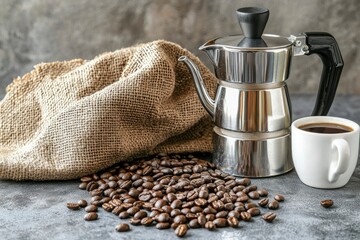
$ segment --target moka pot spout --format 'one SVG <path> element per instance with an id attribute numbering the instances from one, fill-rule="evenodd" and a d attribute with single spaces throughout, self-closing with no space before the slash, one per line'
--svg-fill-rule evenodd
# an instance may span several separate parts
<path id="1" fill-rule="evenodd" d="M 213 99 L 209 95 L 204 83 L 203 79 L 197 66 L 194 62 L 187 57 L 185 56 L 181 56 L 177 61 L 184 62 L 190 71 L 193 77 L 196 89 L 200 100 L 202 104 L 206 110 L 211 116 L 213 119 L 214 115 L 215 103 Z"/>

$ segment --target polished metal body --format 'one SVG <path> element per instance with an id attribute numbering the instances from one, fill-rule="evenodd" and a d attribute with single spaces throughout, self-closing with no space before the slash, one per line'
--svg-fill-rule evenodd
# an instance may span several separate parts
<path id="1" fill-rule="evenodd" d="M 213 63 L 218 84 L 214 100 L 209 96 L 198 68 L 191 60 L 184 56 L 180 57 L 179 61 L 186 63 L 194 78 L 195 85 L 200 99 L 204 107 L 212 117 L 215 124 L 213 142 L 214 149 L 213 158 L 214 162 L 220 169 L 233 175 L 251 177 L 265 177 L 278 175 L 290 171 L 293 167 L 291 155 L 290 130 L 291 120 L 291 105 L 287 86 L 285 81 L 289 75 L 289 71 L 294 50 L 298 56 L 304 49 L 297 45 L 297 37 L 289 38 L 264 34 L 259 47 L 247 47 L 240 35 L 211 40 L 199 48 L 209 56 Z"/>
<path id="2" fill-rule="evenodd" d="M 291 150 L 290 133 L 289 129 L 272 134 L 253 134 L 249 133 L 245 134 L 237 134 L 233 132 L 228 132 L 215 126 L 213 141 L 214 149 L 213 158 L 216 165 L 223 171 L 235 175 L 246 177 L 265 177 L 274 176 L 285 173 L 293 169 L 293 165 L 291 155 Z"/>
<path id="3" fill-rule="evenodd" d="M 239 35 L 236 35 L 223 38 L 216 39 L 209 41 L 198 49 L 205 51 L 205 52 L 213 62 L 215 73 L 218 79 L 229 82 L 240 83 L 258 84 L 267 83 L 278 83 L 288 79 L 291 61 L 292 51 L 292 45 L 287 38 L 285 38 L 275 35 L 264 34 L 263 38 L 267 45 L 274 44 L 275 39 L 281 39 L 282 41 L 277 40 L 281 46 L 272 47 L 242 48 L 236 46 L 236 41 L 243 36 Z M 223 44 L 231 44 L 231 46 Z M 284 43 L 285 40 L 287 44 Z"/>

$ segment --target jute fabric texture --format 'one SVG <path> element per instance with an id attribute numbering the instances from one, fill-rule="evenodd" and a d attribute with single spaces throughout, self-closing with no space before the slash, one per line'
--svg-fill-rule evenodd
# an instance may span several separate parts
<path id="1" fill-rule="evenodd" d="M 103 169 L 121 161 L 126 161 L 160 152 L 174 153 L 199 151 L 207 152 L 212 150 L 212 121 L 203 108 L 197 95 L 191 74 L 184 63 L 178 62 L 180 55 L 186 55 L 198 65 L 210 93 L 214 93 L 216 85 L 216 78 L 193 54 L 173 43 L 160 40 L 103 54 L 91 60 L 78 59 L 62 62 L 45 63 L 37 65 L 33 71 L 15 80 L 7 89 L 6 97 L 0 102 L 0 178 L 16 180 L 59 180 L 74 179 Z"/>

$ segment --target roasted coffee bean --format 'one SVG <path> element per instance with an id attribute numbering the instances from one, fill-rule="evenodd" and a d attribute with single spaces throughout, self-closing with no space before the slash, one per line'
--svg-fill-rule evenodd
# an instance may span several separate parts
<path id="1" fill-rule="evenodd" d="M 256 191 L 252 191 L 248 193 L 248 196 L 252 199 L 259 199 L 259 193 Z"/>
<path id="2" fill-rule="evenodd" d="M 222 211 L 218 212 L 216 215 L 215 214 L 216 218 L 226 218 L 228 214 L 228 212 L 226 211 Z"/>
<path id="3" fill-rule="evenodd" d="M 124 223 L 119 223 L 121 224 L 118 224 L 115 228 L 116 231 L 121 232 L 125 232 L 130 230 L 130 226 L 128 224 Z"/>
<path id="4" fill-rule="evenodd" d="M 124 211 L 119 214 L 119 218 L 124 219 L 129 218 L 129 213 L 126 211 Z"/>
<path id="5" fill-rule="evenodd" d="M 240 185 L 247 186 L 251 184 L 251 180 L 248 178 L 244 178 L 242 179 L 238 179 L 237 178 L 236 183 Z"/>
<path id="6" fill-rule="evenodd" d="M 189 221 L 189 227 L 192 228 L 200 228 L 201 226 L 198 221 L 197 219 L 193 219 Z"/>
<path id="7" fill-rule="evenodd" d="M 216 209 L 215 209 L 210 206 L 207 207 L 202 211 L 206 214 L 216 214 L 217 213 Z"/>
<path id="8" fill-rule="evenodd" d="M 245 187 L 241 185 L 239 186 L 237 186 L 232 189 L 234 193 L 240 192 L 241 191 L 245 189 Z"/>
<path id="9" fill-rule="evenodd" d="M 186 215 L 186 214 L 190 212 L 190 208 L 182 208 L 181 210 L 182 214 Z"/>
<path id="10" fill-rule="evenodd" d="M 183 203 L 181 200 L 175 199 L 177 200 L 175 200 L 171 203 L 171 207 L 174 209 L 180 209 Z"/>
<path id="11" fill-rule="evenodd" d="M 133 175 L 129 172 L 125 173 L 124 174 L 122 177 L 122 180 L 130 180 L 132 176 Z"/>
<path id="12" fill-rule="evenodd" d="M 198 179 L 194 179 L 190 181 L 191 182 L 189 183 L 195 187 L 199 187 L 205 183 L 204 179 L 200 178 L 196 178 Z"/>
<path id="13" fill-rule="evenodd" d="M 173 193 L 168 193 L 166 196 L 166 197 L 168 201 L 168 202 L 172 202 L 176 200 L 177 198 L 177 196 Z"/>
<path id="14" fill-rule="evenodd" d="M 192 207 L 190 211 L 193 213 L 198 213 L 203 211 L 203 209 L 202 208 L 198 206 L 193 206 L 195 207 Z"/>
<path id="15" fill-rule="evenodd" d="M 95 212 L 90 212 L 88 213 L 84 216 L 84 220 L 89 221 L 97 220 L 98 218 L 98 214 Z"/>
<path id="16" fill-rule="evenodd" d="M 141 224 L 147 226 L 151 226 L 153 223 L 153 218 L 149 217 L 146 217 L 141 220 Z"/>
<path id="17" fill-rule="evenodd" d="M 99 208 L 95 205 L 87 205 L 89 206 L 85 207 L 85 211 L 88 212 L 96 212 L 98 209 Z"/>
<path id="18" fill-rule="evenodd" d="M 238 197 L 236 201 L 243 202 L 244 203 L 248 201 L 249 199 L 250 198 L 246 195 L 243 196 L 239 197 Z"/>
<path id="19" fill-rule="evenodd" d="M 123 189 L 127 189 L 131 187 L 132 185 L 132 181 L 130 180 L 126 180 L 120 184 L 119 187 Z M 108 188 L 107 190 L 109 190 Z"/>
<path id="20" fill-rule="evenodd" d="M 83 176 L 85 177 L 81 177 L 80 180 L 82 182 L 88 182 L 92 181 L 92 178 L 89 176 Z"/>
<path id="21" fill-rule="evenodd" d="M 206 219 L 205 215 L 204 214 L 200 214 L 197 219 L 198 223 L 202 226 L 204 226 L 207 220 Z"/>
<path id="22" fill-rule="evenodd" d="M 168 194 L 171 193 L 175 193 L 176 192 L 175 188 L 170 186 L 171 187 L 167 187 L 166 189 L 166 193 Z M 176 198 L 176 195 L 175 196 Z"/>
<path id="23" fill-rule="evenodd" d="M 207 205 L 207 200 L 203 198 L 197 198 L 199 199 L 195 199 L 194 203 L 196 203 L 194 204 L 200 207 L 203 207 Z"/>
<path id="24" fill-rule="evenodd" d="M 159 200 L 157 200 L 154 205 L 154 207 L 159 208 L 163 207 L 163 206 L 167 205 L 167 202 L 165 200 L 161 199 Z"/>
<path id="25" fill-rule="evenodd" d="M 153 188 L 154 186 L 155 185 L 151 182 L 145 182 L 141 185 L 146 189 L 150 189 L 149 190 Z"/>
<path id="26" fill-rule="evenodd" d="M 71 209 L 72 210 L 79 210 L 80 209 L 80 205 L 78 203 L 74 203 L 71 202 L 67 203 L 67 208 Z"/>
<path id="27" fill-rule="evenodd" d="M 124 210 L 123 207 L 119 206 L 115 207 L 112 211 L 113 214 L 118 215 Z"/>
<path id="28" fill-rule="evenodd" d="M 187 197 L 188 201 L 192 201 L 196 199 L 198 196 L 198 192 L 195 190 L 191 190 L 193 191 L 189 191 L 189 192 L 186 197 Z"/>
<path id="29" fill-rule="evenodd" d="M 261 212 L 259 208 L 253 207 L 255 208 L 252 208 L 246 211 L 252 215 L 250 216 L 256 216 L 260 215 Z"/>
<path id="30" fill-rule="evenodd" d="M 147 192 L 143 192 L 139 194 L 139 200 L 146 202 L 150 200 L 152 197 L 151 193 Z"/>
<path id="31" fill-rule="evenodd" d="M 268 212 L 262 216 L 262 220 L 263 219 L 267 222 L 271 222 L 276 218 L 276 214 L 272 212 Z"/>
<path id="32" fill-rule="evenodd" d="M 143 175 L 150 175 L 152 173 L 153 169 L 151 166 L 146 166 L 143 170 Z"/>
<path id="33" fill-rule="evenodd" d="M 209 221 L 213 221 L 215 219 L 215 215 L 213 214 L 209 214 L 205 215 L 206 220 Z"/>
<path id="34" fill-rule="evenodd" d="M 83 199 L 78 201 L 78 204 L 81 208 L 85 208 L 87 205 L 88 204 L 86 200 Z"/>
<path id="35" fill-rule="evenodd" d="M 174 218 L 175 217 L 182 214 L 180 209 L 174 209 L 170 212 L 170 216 Z"/>
<path id="36" fill-rule="evenodd" d="M 213 222 L 217 228 L 219 228 L 226 227 L 227 223 L 227 220 L 224 218 L 218 218 L 213 221 Z"/>
<path id="37" fill-rule="evenodd" d="M 240 216 L 243 221 L 250 221 L 252 217 L 250 213 L 246 212 L 242 212 L 241 211 Z"/>
<path id="38" fill-rule="evenodd" d="M 156 219 L 157 219 L 158 222 L 169 222 L 170 220 L 170 215 L 167 213 L 162 213 L 158 215 Z"/>
<path id="39" fill-rule="evenodd" d="M 234 211 L 236 211 L 240 213 L 241 212 L 245 212 L 246 210 L 244 206 L 238 206 L 234 208 Z"/>
<path id="40" fill-rule="evenodd" d="M 147 217 L 148 213 L 147 215 L 147 212 L 142 210 L 143 211 L 139 211 L 134 214 L 134 217 L 140 219 Z"/>
<path id="41" fill-rule="evenodd" d="M 91 182 L 88 183 L 86 187 L 86 190 L 90 192 L 90 191 L 94 190 L 99 187 L 99 184 L 96 182 L 91 181 Z"/>
<path id="42" fill-rule="evenodd" d="M 185 201 L 186 199 L 187 194 L 183 193 L 178 193 L 177 195 L 176 193 L 176 198 L 182 201 Z"/>
<path id="43" fill-rule="evenodd" d="M 172 220 L 176 223 L 183 224 L 187 222 L 187 217 L 186 219 L 185 215 L 178 215 Z"/>
<path id="44" fill-rule="evenodd" d="M 238 227 L 239 221 L 236 217 L 229 217 L 227 220 L 227 222 L 229 226 L 234 228 Z"/>
<path id="45" fill-rule="evenodd" d="M 273 201 L 268 204 L 268 208 L 274 210 L 278 209 L 279 207 L 279 202 L 276 200 Z"/>
<path id="46" fill-rule="evenodd" d="M 209 197 L 207 201 L 209 202 L 207 203 L 211 203 L 218 200 L 218 196 L 215 195 L 211 196 L 209 194 Z"/>
<path id="47" fill-rule="evenodd" d="M 131 219 L 130 217 L 129 223 L 133 225 L 140 225 L 141 223 L 141 219 L 140 219 L 133 217 Z"/>
<path id="48" fill-rule="evenodd" d="M 85 190 L 88 183 L 87 182 L 83 182 L 79 184 L 79 189 L 84 190 Z"/>
<path id="49" fill-rule="evenodd" d="M 142 208 L 146 210 L 150 211 L 151 209 L 154 205 L 154 204 L 149 202 L 145 202 L 142 204 Z"/>
<path id="50" fill-rule="evenodd" d="M 104 197 L 98 202 L 101 204 L 107 203 L 111 201 L 111 198 L 109 197 Z"/>
<path id="51" fill-rule="evenodd" d="M 244 193 L 248 193 L 254 191 L 258 190 L 257 189 L 257 186 L 255 185 L 251 185 L 247 187 L 243 190 Z"/>
<path id="52" fill-rule="evenodd" d="M 158 184 L 156 184 L 153 188 L 152 190 L 158 191 L 163 189 L 164 187 L 164 185 L 160 183 Z"/>
<path id="53" fill-rule="evenodd" d="M 260 197 L 264 197 L 268 196 L 268 191 L 265 189 L 261 189 L 257 190 L 257 191 Z"/>
<path id="54" fill-rule="evenodd" d="M 334 200 L 328 199 L 324 200 L 323 200 L 320 202 L 321 206 L 325 207 L 323 208 L 328 208 L 332 207 L 334 202 L 332 201 Z"/>
<path id="55" fill-rule="evenodd" d="M 269 199 L 267 198 L 263 198 L 265 199 L 261 199 L 258 203 L 258 205 L 262 207 L 266 207 L 268 205 Z"/>
<path id="56" fill-rule="evenodd" d="M 248 210 L 252 208 L 258 207 L 256 206 L 258 205 L 252 202 L 250 203 L 246 203 L 245 205 L 245 209 Z"/>
<path id="57" fill-rule="evenodd" d="M 140 193 L 142 193 L 140 191 L 134 188 L 131 188 L 128 193 L 131 197 L 136 198 L 138 198 Z"/>
<path id="58" fill-rule="evenodd" d="M 181 224 L 173 222 L 171 225 L 171 228 L 174 230 Z"/>
<path id="59" fill-rule="evenodd" d="M 218 211 L 220 211 L 224 208 L 224 204 L 221 200 L 217 200 L 211 203 L 211 204 L 214 209 Z"/>
<path id="60" fill-rule="evenodd" d="M 132 184 L 132 186 L 137 188 L 138 187 L 143 186 L 141 185 L 145 182 L 141 179 L 139 179 L 135 180 Z"/>
<path id="61" fill-rule="evenodd" d="M 230 217 L 234 217 L 238 219 L 240 217 L 240 213 L 234 210 L 232 211 L 230 211 L 227 216 Z"/>
<path id="62" fill-rule="evenodd" d="M 222 186 L 218 186 L 216 189 L 216 197 L 217 195 L 219 199 L 223 198 L 226 190 L 224 187 L 225 186 L 220 185 Z"/>
<path id="63" fill-rule="evenodd" d="M 149 215 L 149 217 L 153 217 L 152 218 L 160 214 L 161 213 L 157 210 L 152 210 Z"/>
<path id="64" fill-rule="evenodd" d="M 186 214 L 186 218 L 189 219 L 193 219 L 197 218 L 197 217 L 196 213 L 192 213 L 190 212 Z"/>
<path id="65" fill-rule="evenodd" d="M 114 206 L 109 203 L 106 203 L 102 204 L 102 207 L 105 211 L 110 212 L 114 209 Z"/>
<path id="66" fill-rule="evenodd" d="M 211 221 L 209 221 L 205 223 L 205 228 L 209 230 L 214 230 L 216 228 L 215 224 Z"/>
<path id="67" fill-rule="evenodd" d="M 199 197 L 204 199 L 208 199 L 209 193 L 209 192 L 205 190 L 201 190 L 199 193 Z"/>
<path id="68" fill-rule="evenodd" d="M 123 208 L 127 210 L 128 209 L 132 207 L 134 205 L 130 203 L 122 203 L 121 205 Z"/>
<path id="69" fill-rule="evenodd" d="M 100 177 L 102 179 L 107 179 L 113 175 L 109 172 L 105 172 L 101 174 Z"/>
<path id="70" fill-rule="evenodd" d="M 178 237 L 182 237 L 186 235 L 185 234 L 187 233 L 188 228 L 186 224 L 181 224 L 175 229 L 175 233 Z"/>
<path id="71" fill-rule="evenodd" d="M 278 194 L 274 196 L 274 199 L 279 202 L 281 202 L 285 200 L 285 197 L 283 195 L 279 194 Z"/>
<path id="72" fill-rule="evenodd" d="M 120 206 L 122 203 L 123 202 L 119 199 L 112 199 L 109 203 L 116 207 L 116 206 Z"/>
<path id="73" fill-rule="evenodd" d="M 159 229 L 167 229 L 171 227 L 169 226 L 171 226 L 169 222 L 160 222 L 156 224 L 156 228 Z"/>
<path id="74" fill-rule="evenodd" d="M 201 174 L 199 173 L 195 173 L 191 175 L 190 175 L 189 179 L 192 180 L 198 178 L 202 177 L 201 176 Z"/>
<path id="75" fill-rule="evenodd" d="M 164 212 L 165 212 L 169 214 L 170 214 L 173 209 L 171 206 L 167 205 L 166 205 L 161 208 Z"/>
<path id="76" fill-rule="evenodd" d="M 230 211 L 234 209 L 234 204 L 231 202 L 224 204 L 224 209 L 228 211 Z"/>

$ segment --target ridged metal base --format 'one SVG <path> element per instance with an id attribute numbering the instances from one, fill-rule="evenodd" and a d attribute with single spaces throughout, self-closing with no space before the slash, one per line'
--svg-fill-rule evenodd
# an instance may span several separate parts
<path id="1" fill-rule="evenodd" d="M 285 135 L 272 138 L 262 139 L 256 140 L 258 139 L 247 140 L 250 138 L 244 138 L 234 137 L 235 134 L 231 134 L 232 136 L 225 135 L 223 130 L 222 132 L 220 128 L 215 127 L 213 140 L 214 148 L 213 161 L 219 169 L 225 172 L 236 176 L 247 177 L 269 177 L 283 174 L 293 169 L 293 164 L 291 154 L 291 145 L 290 132 Z"/>

